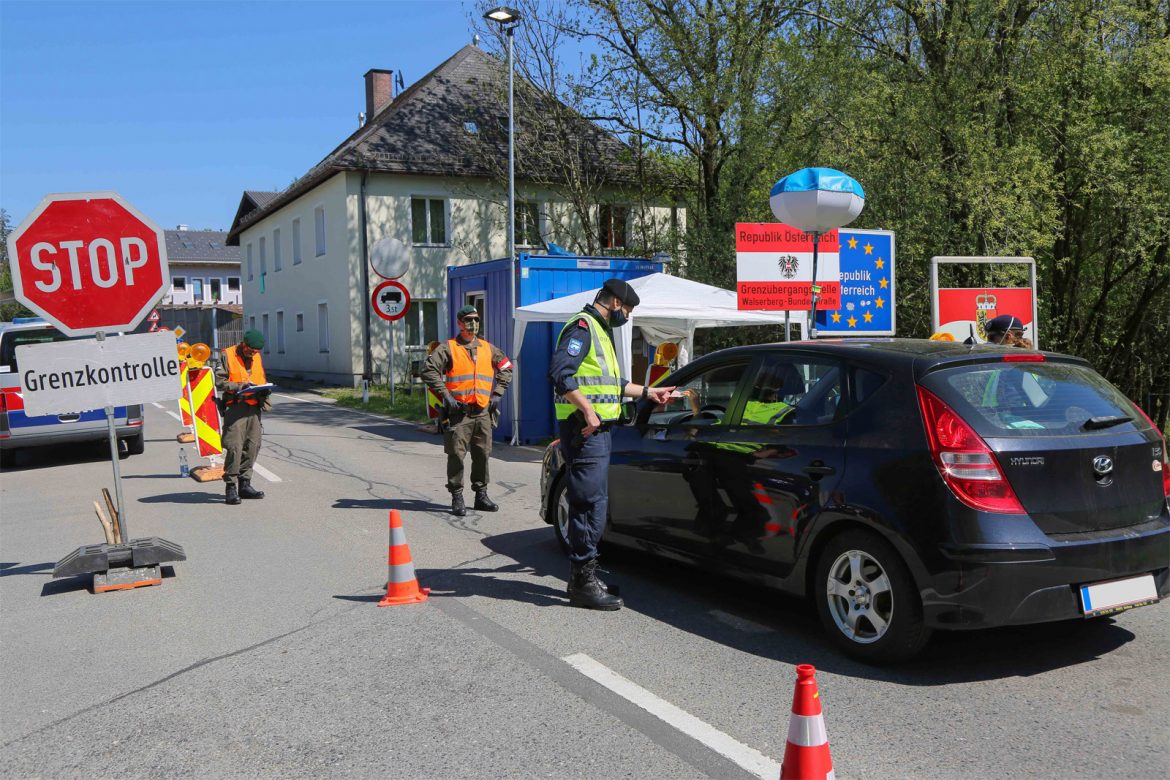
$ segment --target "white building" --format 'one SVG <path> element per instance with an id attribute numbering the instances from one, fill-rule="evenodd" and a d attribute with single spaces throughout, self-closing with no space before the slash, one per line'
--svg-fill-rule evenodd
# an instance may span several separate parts
<path id="1" fill-rule="evenodd" d="M 158 304 L 159 327 L 182 327 L 189 342 L 221 343 L 238 337 L 243 296 L 239 247 L 227 244 L 227 231 L 195 230 L 181 224 L 176 230 L 164 230 L 172 288 Z"/>
<path id="2" fill-rule="evenodd" d="M 507 160 L 507 105 L 496 88 L 507 76 L 501 62 L 470 45 L 395 97 L 391 71 L 371 70 L 365 76 L 368 121 L 284 193 L 245 191 L 228 238 L 241 248 L 245 327 L 266 333 L 265 366 L 272 373 L 345 384 L 361 382 L 363 360 L 364 265 L 369 247 L 386 235 L 405 241 L 411 253 L 411 269 L 401 278 L 414 300 L 395 345 L 400 368 L 404 349 L 447 336 L 447 267 L 506 256 L 506 195 L 500 175 Z M 573 206 L 558 185 L 556 173 L 540 169 L 524 151 L 525 119 L 517 108 L 517 251 L 539 251 L 550 241 L 573 249 L 580 245 L 586 218 L 603 251 L 622 254 L 629 236 L 655 236 L 641 245 L 646 253 L 672 248 L 666 241 L 684 227 L 682 210 L 668 205 L 634 208 L 634 171 L 629 148 L 597 126 L 577 116 L 572 145 L 587 176 L 593 177 L 595 202 Z M 389 344 L 384 322 L 374 316 L 372 354 L 375 380 L 387 377 Z M 370 288 L 381 280 L 370 271 Z"/>

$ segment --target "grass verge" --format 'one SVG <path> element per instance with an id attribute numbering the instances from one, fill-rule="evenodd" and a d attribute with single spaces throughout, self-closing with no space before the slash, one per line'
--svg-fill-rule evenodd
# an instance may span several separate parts
<path id="1" fill-rule="evenodd" d="M 340 406 L 387 415 L 414 422 L 424 423 L 429 422 L 425 407 L 425 391 L 419 386 L 414 386 L 412 394 L 407 394 L 405 386 L 397 386 L 395 393 L 395 404 L 390 404 L 390 389 L 388 385 L 370 385 L 368 405 L 362 402 L 362 392 L 360 388 L 330 388 L 323 391 L 324 396 L 335 399 Z"/>

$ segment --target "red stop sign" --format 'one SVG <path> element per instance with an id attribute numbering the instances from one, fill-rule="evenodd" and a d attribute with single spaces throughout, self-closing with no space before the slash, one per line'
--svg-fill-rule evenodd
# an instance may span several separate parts
<path id="1" fill-rule="evenodd" d="M 15 298 L 70 336 L 85 336 L 101 331 L 129 331 L 136 327 L 170 285 L 163 231 L 114 192 L 50 194 L 9 236 L 8 244 Z"/>

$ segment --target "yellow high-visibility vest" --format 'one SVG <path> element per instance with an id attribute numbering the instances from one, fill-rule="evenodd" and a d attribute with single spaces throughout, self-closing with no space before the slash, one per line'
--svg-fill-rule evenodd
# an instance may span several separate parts
<path id="1" fill-rule="evenodd" d="M 595 412 L 602 422 L 619 420 L 621 412 L 622 387 L 618 373 L 616 353 L 610 336 L 591 314 L 583 312 L 565 324 L 560 334 L 581 320 L 586 321 L 591 336 L 588 352 L 574 375 L 580 391 L 590 402 Z M 553 395 L 557 420 L 567 420 L 576 410 L 575 406 L 561 395 Z"/>

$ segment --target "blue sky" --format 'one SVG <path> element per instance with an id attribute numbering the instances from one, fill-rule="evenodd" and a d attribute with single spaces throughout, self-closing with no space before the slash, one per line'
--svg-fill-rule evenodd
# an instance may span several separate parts
<path id="1" fill-rule="evenodd" d="M 357 127 L 357 114 L 364 109 L 363 74 L 372 67 L 402 71 L 407 87 L 471 40 L 472 0 L 412 0 L 271 2 L 52 2 L 48 0 L 0 0 L 0 204 L 18 224 L 46 193 L 114 189 L 163 227 L 228 228 L 244 189 L 281 190 L 316 163 Z"/>

